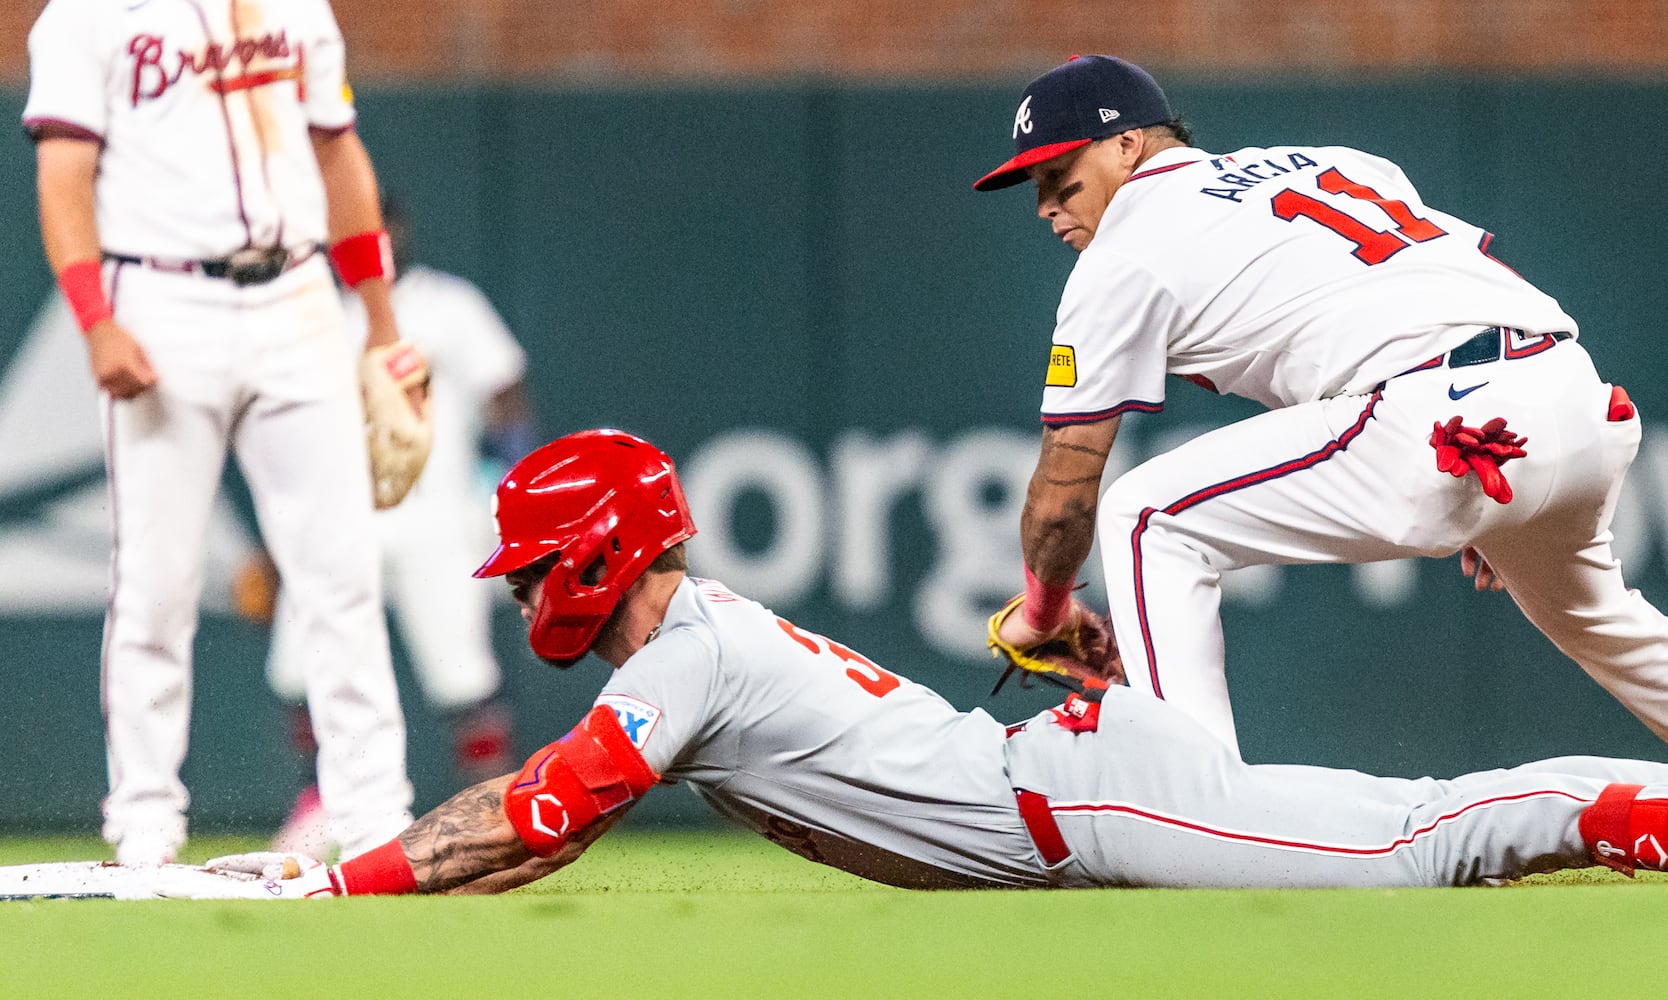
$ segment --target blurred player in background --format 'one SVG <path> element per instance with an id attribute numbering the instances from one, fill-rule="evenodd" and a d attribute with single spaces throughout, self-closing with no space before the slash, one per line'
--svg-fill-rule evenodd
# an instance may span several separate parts
<path id="1" fill-rule="evenodd" d="M 195 881 L 163 894 L 276 898 L 427 892 L 497 893 L 530 882 L 571 862 L 656 783 L 686 780 L 718 811 L 803 857 L 885 883 L 909 888 L 1438 886 L 1470 884 L 1569 867 L 1668 868 L 1668 763 L 1570 757 L 1448 780 L 1384 778 L 1314 766 L 1248 765 L 1174 706 L 1118 686 L 1097 702 L 1075 697 L 1018 725 L 1005 727 L 982 711 L 959 712 L 935 693 L 710 581 L 688 577 L 683 543 L 696 532 L 671 460 L 647 441 L 616 431 L 586 431 L 546 444 L 512 468 L 496 493 L 500 544 L 476 573 L 505 577 L 528 622 L 534 653 L 564 669 L 591 652 L 614 668 L 584 720 L 513 773 L 463 791 L 381 847 L 333 868 L 265 852 L 208 863 L 268 880 Z"/>
<path id="2" fill-rule="evenodd" d="M 466 279 L 411 262 L 411 222 L 395 199 L 384 199 L 383 215 L 394 253 L 396 278 L 392 291 L 393 310 L 403 336 L 424 352 L 431 372 L 430 394 L 436 405 L 433 448 L 421 477 L 400 505 L 375 513 L 386 596 L 427 703 L 448 717 L 455 769 L 466 785 L 506 772 L 514 763 L 512 714 L 500 697 L 502 677 L 491 643 L 491 606 L 496 588 L 469 575 L 491 535 L 490 487 L 505 469 L 536 444 L 523 382 L 525 354 L 485 294 Z M 294 612 L 290 587 L 279 587 L 267 673 L 273 689 L 290 707 L 292 743 L 309 762 L 315 745 L 303 694 L 308 648 Z M 326 849 L 326 832 L 316 787 L 302 791 L 274 846 L 318 856 Z M 351 295 L 343 297 L 354 335 L 365 335 L 365 314 Z M 259 617 L 265 602 L 242 600 Z"/>
<path id="3" fill-rule="evenodd" d="M 1237 750 L 1219 613 L 1221 572 L 1258 564 L 1367 562 L 1462 552 L 1462 568 L 1483 588 L 1501 583 L 1539 629 L 1657 734 L 1668 739 L 1668 619 L 1625 583 L 1609 534 L 1618 493 L 1640 441 L 1640 422 L 1626 392 L 1601 380 L 1561 306 L 1491 255 L 1492 234 L 1425 205 L 1397 165 L 1342 146 L 1249 148 L 1221 156 L 1196 148 L 1156 82 L 1137 66 L 1105 56 L 1067 61 L 1028 84 L 1013 121 L 1014 156 L 973 185 L 982 191 L 1035 181 L 1037 215 L 1079 256 L 1061 298 L 1043 392 L 1043 441 L 1020 524 L 1027 586 L 1021 612 L 993 618 L 993 638 L 1022 649 L 1046 640 L 1065 623 L 1073 583 L 1098 531 L 1114 624 L 1131 686 L 1170 701 Z M 1198 437 L 1123 474 L 1101 496 L 1101 477 L 1123 413 L 1162 410 L 1167 373 L 1257 401 L 1272 410 Z"/>
<path id="4" fill-rule="evenodd" d="M 204 532 L 228 447 L 236 452 L 277 563 L 299 593 L 295 615 L 310 653 L 305 677 L 319 739 L 318 786 L 345 854 L 355 854 L 408 823 L 413 792 L 405 774 L 405 732 L 391 667 L 371 532 L 371 478 L 353 354 L 329 272 L 331 261 L 371 315 L 369 346 L 396 344 L 398 332 L 388 302 L 387 255 L 371 163 L 354 131 L 355 113 L 345 79 L 343 41 L 326 1 L 108 5 L 94 0 L 49 0 L 29 35 L 31 82 L 23 123 L 36 144 L 40 219 L 46 256 L 85 337 L 92 375 L 101 387 L 113 532 L 112 592 L 105 622 L 102 686 L 110 780 L 102 830 L 123 863 L 170 861 L 186 840 L 188 794 L 179 776 L 188 738 L 194 636 L 204 563 Z"/>

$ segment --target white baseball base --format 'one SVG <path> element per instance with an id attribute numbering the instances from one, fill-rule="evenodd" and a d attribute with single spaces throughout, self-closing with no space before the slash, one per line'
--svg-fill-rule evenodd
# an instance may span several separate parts
<path id="1" fill-rule="evenodd" d="M 51 899 L 102 899 L 139 900 L 192 895 L 189 890 L 196 886 L 224 886 L 228 878 L 256 881 L 255 877 L 225 872 L 209 872 L 200 867 L 180 864 L 123 866 L 109 861 L 47 863 L 0 867 L 0 901 Z"/>

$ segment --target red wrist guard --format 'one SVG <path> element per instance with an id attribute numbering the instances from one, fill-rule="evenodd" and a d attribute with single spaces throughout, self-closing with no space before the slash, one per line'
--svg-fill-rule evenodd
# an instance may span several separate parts
<path id="1" fill-rule="evenodd" d="M 58 275 L 57 280 L 82 332 L 86 334 L 96 322 L 113 317 L 113 310 L 103 288 L 101 266 L 97 260 L 83 260 L 65 267 Z"/>
<path id="2" fill-rule="evenodd" d="M 330 258 L 342 282 L 352 288 L 368 278 L 384 277 L 392 281 L 394 270 L 391 242 L 386 231 L 376 229 L 342 239 L 330 247 Z"/>
<path id="3" fill-rule="evenodd" d="M 1065 622 L 1071 601 L 1072 588 L 1071 584 L 1056 584 L 1046 583 L 1038 579 L 1027 564 L 1025 568 L 1025 600 L 1020 609 L 1027 625 L 1038 631 L 1046 633 L 1052 631 Z"/>
<path id="4" fill-rule="evenodd" d="M 416 893 L 418 889 L 414 872 L 397 838 L 383 845 L 340 864 L 337 869 L 342 887 L 342 894 L 347 896 L 409 894 Z"/>

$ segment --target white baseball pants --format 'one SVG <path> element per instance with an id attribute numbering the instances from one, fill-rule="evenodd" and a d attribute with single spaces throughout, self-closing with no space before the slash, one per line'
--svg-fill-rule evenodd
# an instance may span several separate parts
<path id="1" fill-rule="evenodd" d="M 471 574 L 493 548 L 489 509 L 476 498 L 423 492 L 423 483 L 399 505 L 375 514 L 387 598 L 425 699 L 437 710 L 448 712 L 478 704 L 499 692 L 503 677 L 491 643 L 492 592 L 502 581 L 474 579 Z M 304 694 L 305 656 L 299 641 L 287 585 L 281 592 L 275 615 L 268 678 L 273 690 L 288 701 L 300 701 Z"/>
<path id="2" fill-rule="evenodd" d="M 1503 579 L 1512 597 L 1536 626 L 1657 734 L 1668 740 L 1668 619 L 1626 584 L 1610 545 L 1610 523 L 1623 479 L 1640 442 L 1639 418 L 1609 420 L 1610 391 L 1577 341 L 1562 341 L 1536 354 L 1458 368 L 1435 367 L 1395 377 L 1371 395 L 1337 397 L 1268 412 L 1201 436 L 1120 476 L 1101 499 L 1098 528 L 1114 624 L 1131 686 L 1181 707 L 1231 748 L 1238 748 L 1226 681 L 1218 576 L 1226 569 L 1269 563 L 1355 563 L 1420 556 L 1442 557 L 1474 544 Z M 1485 496 L 1474 474 L 1459 480 L 1436 469 L 1431 427 L 1457 414 L 1473 427 L 1497 416 L 1528 439 L 1526 456 L 1502 467 L 1515 496 L 1504 506 Z"/>
<path id="3" fill-rule="evenodd" d="M 345 856 L 376 846 L 409 824 L 412 790 L 405 773 L 405 733 L 382 619 L 368 472 L 354 364 L 325 258 L 319 254 L 267 284 L 240 288 L 229 281 L 128 265 L 106 265 L 116 319 L 138 338 L 159 375 L 158 385 L 132 400 L 102 399 L 114 537 L 111 599 L 105 626 L 102 685 L 110 781 L 103 832 L 123 860 L 155 860 L 173 854 L 185 840 L 188 794 L 179 777 L 189 730 L 193 644 L 203 577 L 205 531 L 228 447 L 235 451 L 251 490 L 263 534 L 293 598 L 319 752 L 319 787 Z"/>

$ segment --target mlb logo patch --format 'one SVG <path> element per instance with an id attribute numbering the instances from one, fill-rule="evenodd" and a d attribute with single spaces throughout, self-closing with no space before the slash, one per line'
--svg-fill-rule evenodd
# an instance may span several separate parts
<path id="1" fill-rule="evenodd" d="M 629 740 L 636 749 L 642 750 L 661 715 L 660 709 L 645 702 L 627 695 L 603 692 L 597 699 L 597 704 L 605 706 L 612 710 Z"/>

